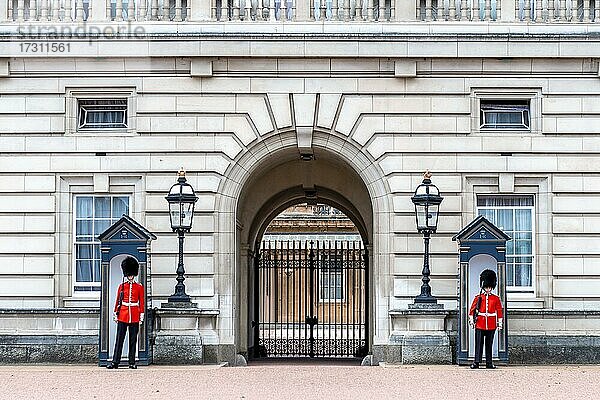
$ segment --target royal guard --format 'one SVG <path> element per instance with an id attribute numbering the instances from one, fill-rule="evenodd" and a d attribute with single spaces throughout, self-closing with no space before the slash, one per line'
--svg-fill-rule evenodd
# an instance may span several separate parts
<path id="1" fill-rule="evenodd" d="M 469 311 L 469 324 L 475 328 L 475 355 L 473 364 L 471 366 L 472 369 L 477 369 L 482 359 L 482 351 L 485 340 L 486 368 L 491 369 L 495 369 L 492 360 L 492 347 L 496 329 L 502 329 L 503 325 L 503 310 L 500 298 L 491 292 L 497 286 L 497 277 L 494 271 L 487 269 L 480 274 L 480 285 L 482 292 L 475 297 Z"/>
<path id="2" fill-rule="evenodd" d="M 116 339 L 112 362 L 106 366 L 110 369 L 118 368 L 121 357 L 124 340 L 127 332 L 129 336 L 129 349 L 128 360 L 129 368 L 136 369 L 135 359 L 137 344 L 137 337 L 139 330 L 139 325 L 144 321 L 144 287 L 140 284 L 134 281 L 139 272 L 139 263 L 132 257 L 128 256 L 122 261 L 121 266 L 124 275 L 128 280 L 120 284 L 117 293 L 117 298 L 114 311 L 114 319 L 117 324 L 117 330 Z"/>

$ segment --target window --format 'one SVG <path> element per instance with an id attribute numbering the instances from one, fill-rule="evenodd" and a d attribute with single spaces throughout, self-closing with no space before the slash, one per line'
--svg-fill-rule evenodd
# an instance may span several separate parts
<path id="1" fill-rule="evenodd" d="M 507 289 L 512 292 L 533 293 L 534 261 L 535 250 L 534 245 L 534 196 L 477 196 L 478 215 L 482 215 L 512 238 L 507 244 L 506 260 L 507 280 Z"/>
<path id="2" fill-rule="evenodd" d="M 480 129 L 505 129 L 526 130 L 530 130 L 530 104 L 529 100 L 481 100 L 480 109 Z"/>
<path id="3" fill-rule="evenodd" d="M 127 128 L 127 98 L 119 99 L 80 99 L 78 102 L 79 107 L 78 130 L 93 129 L 104 129 Z"/>
<path id="4" fill-rule="evenodd" d="M 74 255 L 74 286 L 75 292 L 81 292 L 100 291 L 100 243 L 96 238 L 125 214 L 129 214 L 129 196 L 102 196 L 81 195 L 75 196 L 74 203 L 75 216 Z"/>
<path id="5" fill-rule="evenodd" d="M 343 264 L 342 257 L 333 255 L 325 254 L 321 262 L 321 267 L 319 281 L 319 300 L 322 302 L 339 302 L 344 300 L 343 273 Z"/>

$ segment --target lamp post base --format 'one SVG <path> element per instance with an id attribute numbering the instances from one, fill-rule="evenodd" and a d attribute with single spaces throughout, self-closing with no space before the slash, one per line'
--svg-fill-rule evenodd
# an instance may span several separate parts
<path id="1" fill-rule="evenodd" d="M 443 304 L 433 303 L 420 303 L 415 300 L 415 302 L 411 304 L 408 304 L 408 309 L 411 310 L 439 310 L 444 309 L 444 305 Z"/>
<path id="2" fill-rule="evenodd" d="M 161 308 L 181 309 L 185 309 L 196 308 L 198 307 L 197 303 L 193 303 L 189 297 L 189 295 L 187 300 L 181 299 L 181 297 L 174 298 L 172 295 L 168 300 L 167 302 L 161 304 Z"/>

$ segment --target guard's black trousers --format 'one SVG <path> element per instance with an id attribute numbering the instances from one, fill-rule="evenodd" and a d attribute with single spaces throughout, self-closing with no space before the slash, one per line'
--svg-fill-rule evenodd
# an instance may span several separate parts
<path id="1" fill-rule="evenodd" d="M 129 337 L 129 342 L 128 361 L 129 365 L 135 365 L 135 359 L 137 343 L 137 337 L 139 330 L 139 323 L 126 323 L 119 321 L 117 324 L 117 329 L 115 346 L 113 354 L 113 359 L 112 363 L 117 366 L 119 365 L 121 358 L 124 341 L 127 330 Z"/>
<path id="2" fill-rule="evenodd" d="M 474 362 L 478 364 L 482 362 L 482 352 L 485 339 L 485 343 L 486 365 L 490 366 L 493 364 L 492 359 L 492 346 L 494 338 L 495 330 L 485 330 L 475 329 L 475 353 Z"/>

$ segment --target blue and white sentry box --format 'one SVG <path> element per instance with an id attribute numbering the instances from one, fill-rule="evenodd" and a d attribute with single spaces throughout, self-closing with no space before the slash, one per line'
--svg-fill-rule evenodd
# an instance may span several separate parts
<path id="1" fill-rule="evenodd" d="M 485 269 L 490 269 L 496 272 L 498 277 L 498 285 L 494 292 L 500 297 L 505 311 L 503 330 L 497 330 L 494 340 L 493 355 L 495 360 L 500 363 L 508 363 L 508 321 L 506 310 L 506 242 L 512 239 L 484 217 L 479 216 L 454 236 L 453 240 L 458 242 L 459 248 L 459 298 L 457 356 L 458 363 L 462 365 L 471 363 L 474 358 L 474 329 L 468 325 L 468 315 L 471 303 L 476 295 L 480 293 L 479 280 L 480 273 Z"/>
<path id="2" fill-rule="evenodd" d="M 134 257 L 138 261 L 140 268 L 137 280 L 145 287 L 145 321 L 141 324 L 138 339 L 137 353 L 136 357 L 140 365 L 149 365 L 152 361 L 152 350 L 149 344 L 149 336 L 153 318 L 151 311 L 151 277 L 148 253 L 151 240 L 157 237 L 128 216 L 124 216 L 104 232 L 97 237 L 101 244 L 101 289 L 100 312 L 99 357 L 99 366 L 106 366 L 108 362 L 112 361 L 112 357 L 116 335 L 116 325 L 112 317 L 116 299 L 118 286 L 123 280 L 123 274 L 120 266 L 123 259 L 128 256 Z M 122 361 L 127 362 L 128 352 L 128 340 L 125 340 L 122 355 Z"/>

